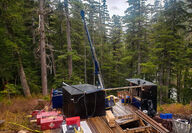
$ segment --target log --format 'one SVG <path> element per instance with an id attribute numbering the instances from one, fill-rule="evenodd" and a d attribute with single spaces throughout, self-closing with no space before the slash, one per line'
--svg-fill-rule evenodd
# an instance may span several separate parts
<path id="1" fill-rule="evenodd" d="M 144 86 L 125 86 L 127 87 L 123 87 L 111 88 L 103 89 L 103 91 L 107 91 L 118 90 L 130 89 L 141 88 Z"/>

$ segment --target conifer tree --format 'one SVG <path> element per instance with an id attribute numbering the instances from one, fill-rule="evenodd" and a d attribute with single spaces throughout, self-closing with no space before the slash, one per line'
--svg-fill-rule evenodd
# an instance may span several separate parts
<path id="1" fill-rule="evenodd" d="M 146 0 L 128 0 L 127 3 L 128 1 L 129 6 L 125 12 L 126 14 L 124 18 L 124 22 L 126 23 L 127 31 L 126 30 L 127 37 L 126 42 L 130 44 L 128 44 L 130 49 L 136 51 L 134 55 L 132 55 L 133 57 L 134 62 L 132 62 L 134 68 L 135 67 L 137 68 L 135 73 L 134 71 L 135 75 L 136 73 L 139 77 L 141 73 L 141 64 L 144 59 L 143 58 L 143 49 L 145 49 L 145 32 L 146 28 L 147 12 L 147 8 L 145 4 Z"/>

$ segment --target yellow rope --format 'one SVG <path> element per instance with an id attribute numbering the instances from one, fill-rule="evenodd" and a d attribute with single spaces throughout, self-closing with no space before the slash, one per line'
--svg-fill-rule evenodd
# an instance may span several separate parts
<path id="1" fill-rule="evenodd" d="M 22 127 L 32 132 L 42 133 L 42 131 L 37 130 L 33 130 L 23 125 L 12 122 L 7 122 L 10 124 L 11 124 Z"/>

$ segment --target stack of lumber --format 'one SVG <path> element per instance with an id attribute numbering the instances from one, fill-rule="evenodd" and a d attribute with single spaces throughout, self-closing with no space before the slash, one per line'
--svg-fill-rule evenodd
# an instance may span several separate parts
<path id="1" fill-rule="evenodd" d="M 106 113 L 106 119 L 110 127 L 115 127 L 116 123 L 115 125 L 115 118 L 111 111 L 112 110 L 107 110 Z"/>

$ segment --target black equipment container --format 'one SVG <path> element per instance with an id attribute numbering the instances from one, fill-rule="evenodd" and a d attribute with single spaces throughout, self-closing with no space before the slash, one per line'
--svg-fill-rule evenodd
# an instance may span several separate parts
<path id="1" fill-rule="evenodd" d="M 132 78 L 134 79 L 125 79 L 130 82 L 132 86 L 143 86 L 141 90 L 141 88 L 137 88 L 135 89 L 136 93 L 135 94 L 136 96 L 141 98 L 140 105 L 141 103 L 141 110 L 147 110 L 149 115 L 152 116 L 157 112 L 157 85 L 151 82 L 141 79 L 137 78 Z"/>
<path id="2" fill-rule="evenodd" d="M 66 117 L 79 116 L 82 118 L 86 118 L 96 116 L 101 116 L 105 115 L 105 92 L 99 89 L 95 86 L 87 84 L 79 84 L 81 85 L 66 86 L 62 86 L 63 90 L 63 108 L 64 114 Z"/>

